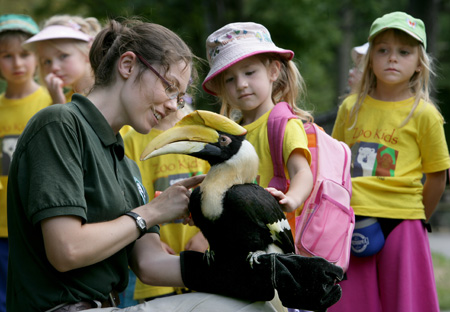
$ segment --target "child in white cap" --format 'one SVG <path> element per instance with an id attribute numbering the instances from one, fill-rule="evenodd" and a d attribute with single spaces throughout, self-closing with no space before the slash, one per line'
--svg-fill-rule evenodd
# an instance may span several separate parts
<path id="1" fill-rule="evenodd" d="M 95 36 L 100 30 L 101 26 L 97 19 L 92 17 L 84 18 L 79 16 L 63 15 L 57 15 L 52 17 L 45 22 L 44 27 L 39 33 L 29 39 L 25 43 L 25 47 L 31 48 L 36 51 L 39 61 L 41 78 L 45 83 L 52 97 L 54 103 L 65 103 L 70 101 L 73 93 L 87 94 L 94 82 L 92 71 L 89 59 L 89 51 L 93 40 Z"/>
<path id="2" fill-rule="evenodd" d="M 36 57 L 34 53 L 23 48 L 22 43 L 40 30 L 31 16 L 19 14 L 6 14 L 0 16 L 0 78 L 6 82 L 6 88 L 4 93 L 0 94 L 0 163 L 0 183 L 3 187 L 0 191 L 0 311 L 6 311 L 5 303 L 6 293 L 6 283 L 8 251 L 7 204 L 6 198 L 8 175 L 13 153 L 18 139 L 30 118 L 39 110 L 51 104 L 51 99 L 46 89 L 42 87 L 34 80 L 37 64 Z"/>
<path id="3" fill-rule="evenodd" d="M 292 59 L 294 55 L 292 51 L 278 48 L 271 39 L 269 31 L 262 25 L 250 22 L 244 23 L 231 23 L 212 33 L 206 40 L 207 57 L 210 65 L 210 70 L 202 85 L 206 92 L 218 96 L 222 102 L 221 113 L 231 118 L 234 111 L 239 111 L 241 118 L 237 121 L 248 130 L 246 139 L 254 145 L 260 159 L 258 183 L 263 187 L 267 187 L 274 174 L 267 133 L 267 124 L 269 113 L 278 102 L 287 102 L 300 118 L 289 120 L 285 129 L 283 148 L 283 157 L 290 182 L 289 190 L 285 193 L 273 188 L 267 188 L 278 200 L 285 212 L 293 212 L 301 206 L 311 192 L 313 181 L 312 174 L 309 166 L 311 157 L 310 153 L 307 147 L 308 141 L 303 127 L 302 120 L 309 121 L 313 119 L 310 113 L 297 107 L 298 99 L 304 95 L 305 89 L 303 78 Z"/>
<path id="4" fill-rule="evenodd" d="M 375 254 L 363 256 L 357 254 L 353 249 L 346 280 L 342 282 L 343 296 L 329 311 L 378 311 L 420 311 L 437 312 L 439 309 L 426 223 L 433 213 L 445 188 L 446 182 L 446 171 L 450 166 L 450 161 L 443 126 L 443 118 L 429 97 L 429 85 L 431 70 L 430 59 L 426 52 L 426 35 L 424 22 L 403 12 L 393 12 L 376 19 L 370 28 L 369 45 L 360 87 L 356 93 L 346 98 L 339 109 L 332 136 L 348 144 L 352 151 L 352 180 L 353 192 L 351 202 L 357 221 L 364 217 L 377 218 L 385 239 L 384 246 Z M 425 183 L 420 182 L 424 173 L 426 177 Z M 364 242 L 369 245 L 371 241 L 370 237 Z M 359 251 L 367 246 L 358 245 Z"/>
<path id="5" fill-rule="evenodd" d="M 353 63 L 353 67 L 349 70 L 348 85 L 351 93 L 355 93 L 361 78 L 363 70 L 363 63 L 369 44 L 368 42 L 360 46 L 356 46 L 352 48 L 351 52 L 351 56 Z"/>

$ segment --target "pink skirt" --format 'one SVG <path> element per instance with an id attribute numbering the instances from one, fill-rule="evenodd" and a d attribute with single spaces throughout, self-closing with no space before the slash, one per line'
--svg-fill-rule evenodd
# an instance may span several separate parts
<path id="1" fill-rule="evenodd" d="M 347 280 L 340 282 L 344 294 L 339 302 L 328 309 L 329 312 L 357 311 L 372 312 L 396 312 L 401 311 L 416 312 L 439 312 L 439 307 L 430 248 L 427 232 L 420 220 L 405 220 L 400 223 L 389 235 L 383 248 L 379 253 L 368 257 L 359 257 L 351 256 L 349 268 L 347 272 Z"/>

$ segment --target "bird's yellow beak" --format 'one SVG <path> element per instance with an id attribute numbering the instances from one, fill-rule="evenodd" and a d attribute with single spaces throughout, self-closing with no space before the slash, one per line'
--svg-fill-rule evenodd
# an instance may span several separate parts
<path id="1" fill-rule="evenodd" d="M 174 127 L 163 132 L 148 144 L 141 155 L 140 159 L 143 160 L 160 155 L 173 153 L 178 154 L 191 154 L 200 151 L 207 143 L 216 143 L 219 138 L 219 131 L 233 135 L 239 136 L 247 134 L 247 130 L 233 121 L 226 117 L 209 111 L 197 110 L 187 115 L 177 123 Z"/>

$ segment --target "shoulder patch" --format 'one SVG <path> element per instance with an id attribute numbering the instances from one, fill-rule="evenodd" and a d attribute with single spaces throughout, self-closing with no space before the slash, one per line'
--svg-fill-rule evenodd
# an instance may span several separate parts
<path id="1" fill-rule="evenodd" d="M 143 205 L 148 203 L 148 199 L 147 194 L 145 188 L 140 180 L 135 177 L 134 176 L 135 183 L 141 197 Z"/>

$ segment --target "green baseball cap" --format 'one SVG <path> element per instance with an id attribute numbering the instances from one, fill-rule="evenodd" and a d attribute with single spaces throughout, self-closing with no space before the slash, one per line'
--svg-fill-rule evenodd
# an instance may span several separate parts
<path id="1" fill-rule="evenodd" d="M 375 36 L 385 30 L 390 29 L 398 29 L 405 32 L 420 42 L 426 50 L 426 35 L 425 26 L 422 20 L 413 17 L 403 12 L 391 12 L 393 13 L 386 14 L 381 17 L 376 19 L 371 26 L 368 41 L 371 42 Z"/>
<path id="2" fill-rule="evenodd" d="M 17 14 L 5 14 L 0 16 L 0 33 L 5 31 L 16 30 L 22 31 L 31 35 L 36 35 L 39 31 L 39 27 L 31 17 L 27 15 Z"/>

